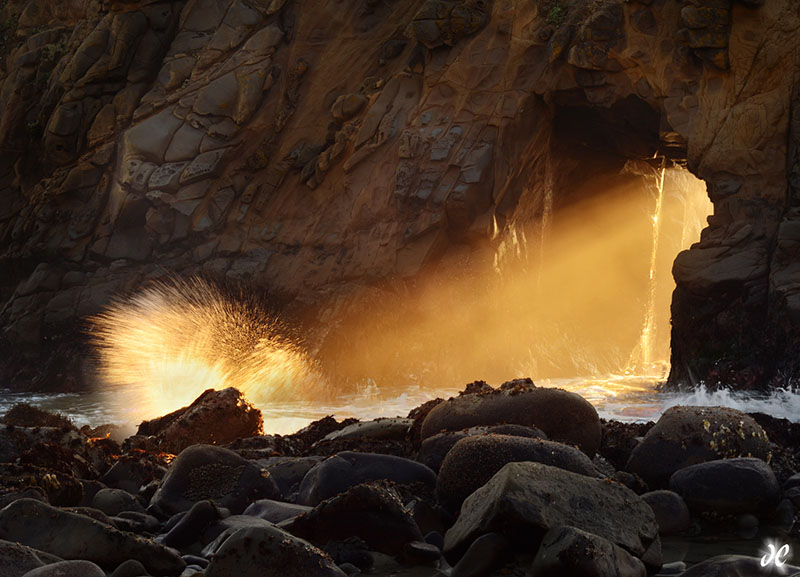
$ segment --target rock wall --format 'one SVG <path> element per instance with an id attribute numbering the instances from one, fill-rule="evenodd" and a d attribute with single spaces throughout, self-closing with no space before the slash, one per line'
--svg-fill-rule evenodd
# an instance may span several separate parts
<path id="1" fill-rule="evenodd" d="M 72 0 L 65 2 L 7 0 L 0 9 L 0 252 L 0 324 L 3 328 L 5 379 L 43 386 L 67 386 L 75 328 L 113 297 L 161 275 L 198 273 L 278 294 L 313 325 L 329 325 L 370 299 L 388 295 L 456 250 L 479 262 L 516 226 L 541 215 L 545 186 L 566 195 L 567 181 L 593 178 L 592 149 L 582 148 L 581 131 L 603 149 L 608 171 L 630 158 L 650 158 L 656 151 L 687 160 L 689 169 L 706 181 L 716 210 L 700 243 L 676 259 L 672 382 L 711 378 L 754 387 L 794 373 L 793 345 L 800 339 L 800 268 L 796 264 L 800 156 L 797 105 L 799 9 L 792 0 L 443 0 L 323 2 L 300 0 Z"/>

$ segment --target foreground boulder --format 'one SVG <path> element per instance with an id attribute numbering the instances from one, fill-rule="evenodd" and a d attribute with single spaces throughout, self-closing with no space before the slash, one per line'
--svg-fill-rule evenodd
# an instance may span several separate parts
<path id="1" fill-rule="evenodd" d="M 151 504 L 166 516 L 190 509 L 195 502 L 209 500 L 235 514 L 241 513 L 248 504 L 259 499 L 280 499 L 280 493 L 276 485 L 267 472 L 230 450 L 210 445 L 194 445 L 184 450 L 173 462 L 157 491 L 152 497 Z"/>
<path id="2" fill-rule="evenodd" d="M 443 431 L 455 431 L 481 425 L 489 426 L 507 423 L 534 426 L 541 430 L 552 440 L 575 445 L 592 457 L 600 446 L 601 426 L 597 412 L 591 404 L 577 394 L 554 388 L 536 388 L 530 380 L 509 382 L 500 389 L 476 393 L 464 394 L 441 403 L 434 407 L 425 418 L 421 430 L 422 440 Z"/>
<path id="3" fill-rule="evenodd" d="M 457 510 L 466 498 L 485 483 L 506 464 L 510 462 L 529 461 L 541 463 L 595 478 L 597 473 L 591 461 L 584 453 L 570 446 L 550 441 L 505 435 L 488 434 L 483 436 L 468 437 L 458 441 L 448 453 L 441 466 L 437 480 L 437 494 L 441 503 L 448 508 Z"/>
<path id="4" fill-rule="evenodd" d="M 632 452 L 625 469 L 640 476 L 653 488 L 665 488 L 672 474 L 679 469 L 699 463 L 725 458 L 752 456 L 764 460 L 769 458 L 769 441 L 765 432 L 752 417 L 733 409 L 718 407 L 701 407 L 677 406 L 668 409 L 648 432 L 640 443 Z"/>
<path id="5" fill-rule="evenodd" d="M 427 438 L 420 445 L 416 459 L 438 473 L 442 463 L 450 449 L 460 440 L 467 437 L 493 433 L 520 437 L 546 439 L 547 437 L 540 429 L 530 426 L 506 424 L 489 427 L 475 427 L 461 431 L 450 431 L 437 434 Z"/>
<path id="6" fill-rule="evenodd" d="M 339 569 L 327 555 L 309 543 L 275 527 L 253 527 L 237 530 L 221 542 L 216 549 L 203 577 L 229 577 L 234 575 L 238 577 L 346 577 L 345 573 Z"/>
<path id="7" fill-rule="evenodd" d="M 344 493 L 322 502 L 311 511 L 293 519 L 282 526 L 286 530 L 319 546 L 324 546 L 331 541 L 343 541 L 351 537 L 358 537 L 368 544 L 370 549 L 392 555 L 400 555 L 407 543 L 423 540 L 423 535 L 408 510 L 406 510 L 397 492 L 384 482 L 378 482 L 352 487 Z"/>
<path id="8" fill-rule="evenodd" d="M 137 435 L 153 436 L 155 445 L 163 451 L 177 454 L 193 444 L 221 444 L 231 442 L 242 437 L 251 437 L 262 433 L 263 420 L 261 412 L 247 401 L 238 389 L 230 387 L 219 391 L 211 389 L 205 391 L 190 405 L 159 418 L 144 422 L 140 425 Z"/>
<path id="9" fill-rule="evenodd" d="M 691 519 L 689 510 L 683 498 L 678 494 L 672 491 L 664 490 L 659 490 L 643 494 L 640 497 L 653 509 L 659 528 L 659 535 L 669 535 L 684 532 L 689 528 Z"/>
<path id="10" fill-rule="evenodd" d="M 445 552 L 462 552 L 476 537 L 489 532 L 499 532 L 516 545 L 527 549 L 538 544 L 548 530 L 565 525 L 571 526 L 602 537 L 626 550 L 634 556 L 641 557 L 658 537 L 658 529 L 652 509 L 631 490 L 619 484 L 582 475 L 539 463 L 527 462 L 508 463 L 484 485 L 464 501 L 459 518 L 445 535 Z"/>
<path id="11" fill-rule="evenodd" d="M 55 556 L 32 548 L 21 544 L 2 540 L 0 543 L 0 574 L 4 577 L 21 577 L 29 571 L 61 560 L 61 558 Z"/>
<path id="12" fill-rule="evenodd" d="M 62 561 L 35 569 L 26 574 L 25 577 L 106 577 L 105 572 L 95 564 L 84 560 L 70 560 L 68 561 Z"/>
<path id="13" fill-rule="evenodd" d="M 87 560 L 107 568 L 116 566 L 129 559 L 137 559 L 152 573 L 158 575 L 178 575 L 186 564 L 176 553 L 152 541 L 119 530 L 85 516 L 61 510 L 36 500 L 22 499 L 10 504 L 0 512 L 0 539 L 20 543 L 68 560 Z"/>
<path id="14" fill-rule="evenodd" d="M 567 574 L 573 577 L 646 577 L 647 571 L 643 562 L 620 547 L 599 536 L 568 526 L 550 529 L 545 535 L 532 565 L 531 574 L 537 577 L 560 577 Z"/>
<path id="15" fill-rule="evenodd" d="M 420 483 L 433 489 L 436 484 L 436 474 L 427 467 L 414 461 L 396 456 L 345 451 L 327 459 L 314 467 L 306 474 L 300 486 L 297 501 L 301 505 L 315 506 L 325 500 L 345 491 L 350 487 L 371 481 L 390 480 L 400 484 Z"/>
<path id="16" fill-rule="evenodd" d="M 354 423 L 343 428 L 337 431 L 334 431 L 326 435 L 323 440 L 355 439 L 364 438 L 380 440 L 397 440 L 401 441 L 405 439 L 414 423 L 413 419 L 397 418 L 379 418 L 374 420 Z"/>
<path id="17" fill-rule="evenodd" d="M 772 470 L 763 460 L 752 458 L 738 458 L 712 461 L 687 467 L 674 473 L 670 480 L 670 489 L 682 496 L 691 510 L 698 512 L 712 511 L 723 514 L 741 514 L 746 513 L 763 514 L 772 512 L 778 503 L 780 496 L 780 487 Z"/>

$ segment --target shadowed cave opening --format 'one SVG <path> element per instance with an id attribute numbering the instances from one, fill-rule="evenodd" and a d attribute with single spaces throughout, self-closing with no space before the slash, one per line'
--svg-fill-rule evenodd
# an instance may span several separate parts
<path id="1" fill-rule="evenodd" d="M 669 369 L 670 305 L 674 283 L 670 269 L 678 253 L 698 241 L 712 208 L 704 183 L 685 169 L 685 147 L 663 123 L 659 113 L 640 98 L 630 97 L 605 109 L 587 102 L 582 92 L 559 93 L 550 105 L 551 131 L 546 143 L 527 160 L 527 175 L 514 216 L 496 215 L 490 239 L 454 242 L 413 281 L 391 285 L 330 333 L 319 356 L 336 383 L 376 384 L 380 389 L 418 385 L 425 390 L 458 386 L 480 378 L 496 385 L 511 378 L 528 376 L 541 381 L 614 374 L 643 375 L 656 382 L 665 380 Z"/>

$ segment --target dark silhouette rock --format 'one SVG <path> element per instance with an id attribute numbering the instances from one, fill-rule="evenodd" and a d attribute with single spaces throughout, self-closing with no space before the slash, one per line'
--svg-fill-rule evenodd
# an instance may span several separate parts
<path id="1" fill-rule="evenodd" d="M 478 394 L 465 394 L 434 406 L 423 422 L 421 435 L 424 439 L 442 431 L 456 431 L 475 426 L 489 426 L 503 424 L 513 424 L 534 426 L 543 431 L 550 440 L 576 445 L 592 457 L 600 446 L 601 427 L 596 410 L 580 396 L 560 389 L 538 388 L 529 381 L 520 383 L 514 387 Z"/>
<path id="2" fill-rule="evenodd" d="M 401 484 L 419 483 L 432 488 L 436 485 L 436 474 L 422 464 L 396 456 L 349 452 L 342 452 L 318 464 L 307 473 L 300 486 L 297 502 L 302 505 L 315 506 L 324 500 L 343 492 L 349 488 L 366 482 L 385 479 Z"/>
<path id="3" fill-rule="evenodd" d="M 188 510 L 199 501 L 208 500 L 235 513 L 241 513 L 249 503 L 264 498 L 278 498 L 280 493 L 273 480 L 260 468 L 229 450 L 210 445 L 194 445 L 181 452 L 171 465 L 161 484 L 151 500 L 151 506 L 155 506 L 158 511 L 168 516 L 178 512 Z"/>
<path id="4" fill-rule="evenodd" d="M 687 467 L 675 472 L 670 479 L 670 489 L 682 496 L 691 510 L 699 512 L 712 511 L 722 514 L 733 514 L 752 513 L 764 515 L 771 513 L 777 505 L 781 495 L 779 485 L 772 470 L 764 461 L 754 458 L 734 458 L 706 462 Z"/>
<path id="5" fill-rule="evenodd" d="M 658 537 L 658 529 L 652 509 L 634 493 L 625 487 L 609 481 L 589 477 L 539 463 L 518 462 L 507 464 L 484 485 L 465 500 L 459 517 L 445 535 L 445 553 L 449 555 L 463 551 L 481 534 L 493 531 L 501 533 L 516 547 L 523 547 L 527 550 L 539 543 L 548 530 L 564 525 L 571 526 L 602 537 L 641 558 Z"/>
<path id="6" fill-rule="evenodd" d="M 157 419 L 143 422 L 140 426 L 137 435 L 156 436 L 155 445 L 164 451 L 177 454 L 190 445 L 199 444 L 221 444 L 230 442 L 242 437 L 250 437 L 261 433 L 263 424 L 261 412 L 244 399 L 242 393 L 232 387 L 218 391 L 210 389 L 201 394 L 192 404 Z"/>
<path id="7" fill-rule="evenodd" d="M 699 407 L 677 406 L 667 410 L 647 433 L 642 441 L 632 452 L 625 469 L 640 476 L 653 488 L 666 487 L 670 477 L 675 471 L 690 465 L 722 458 L 751 456 L 766 460 L 770 452 L 769 441 L 765 432 L 751 417 L 733 409 L 718 407 Z"/>
<path id="8" fill-rule="evenodd" d="M 448 453 L 443 462 L 437 478 L 437 494 L 441 503 L 452 510 L 458 510 L 465 499 L 488 481 L 505 465 L 510 462 L 528 461 L 541 463 L 591 477 L 599 476 L 594 466 L 586 455 L 574 447 L 550 441 L 505 435 L 488 434 L 479 436 L 468 437 L 457 442 Z"/>

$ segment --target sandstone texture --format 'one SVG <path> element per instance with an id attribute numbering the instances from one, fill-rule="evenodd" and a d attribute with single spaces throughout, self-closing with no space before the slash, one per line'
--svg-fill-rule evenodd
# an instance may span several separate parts
<path id="1" fill-rule="evenodd" d="M 408 2 L 335 3 L 233 0 L 13 1 L 0 5 L 0 323 L 4 348 L 3 375 L 26 386 L 60 388 L 81 385 L 83 364 L 74 339 L 85 316 L 98 312 L 110 299 L 160 275 L 196 273 L 282 295 L 321 330 L 316 336 L 323 345 L 347 314 L 412 288 L 421 271 L 436 271 L 458 254 L 458 262 L 479 263 L 512 244 L 517 226 L 541 214 L 548 182 L 557 201 L 595 171 L 577 169 L 593 158 L 615 174 L 628 159 L 646 159 L 658 152 L 679 160 L 707 183 L 715 209 L 700 242 L 679 256 L 674 267 L 672 382 L 703 380 L 745 387 L 763 386 L 800 368 L 793 352 L 800 341 L 800 211 L 800 99 L 796 42 L 800 21 L 794 0 L 554 1 L 412 0 Z"/>

